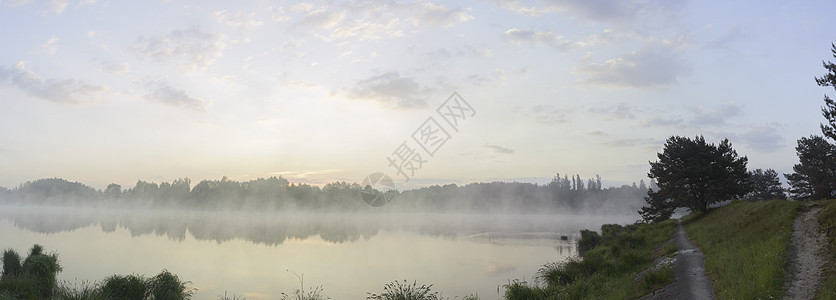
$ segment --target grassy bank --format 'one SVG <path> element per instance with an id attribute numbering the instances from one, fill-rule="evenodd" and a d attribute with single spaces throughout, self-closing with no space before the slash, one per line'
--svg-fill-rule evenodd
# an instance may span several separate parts
<path id="1" fill-rule="evenodd" d="M 702 251 L 706 257 L 705 266 L 707 274 L 711 278 L 716 295 L 723 299 L 771 299 L 780 297 L 783 293 L 782 288 L 788 262 L 788 247 L 793 227 L 793 223 L 801 203 L 784 200 L 773 200 L 761 202 L 734 202 L 724 207 L 718 208 L 705 215 L 695 214 L 686 217 L 683 224 L 689 237 Z"/>
<path id="2" fill-rule="evenodd" d="M 821 287 L 816 296 L 816 299 L 832 299 L 836 298 L 836 262 L 836 235 L 836 199 L 818 201 L 823 205 L 823 209 L 819 212 L 818 219 L 820 228 L 826 232 L 827 236 L 826 256 L 828 256 L 831 263 L 826 265 L 823 274 L 824 275 Z"/>
<path id="3" fill-rule="evenodd" d="M 591 231 L 583 231 L 579 247 L 589 249 L 582 258 L 559 264 L 555 263 L 546 265 L 538 271 L 537 280 L 533 283 L 515 281 L 506 285 L 505 299 L 630 299 L 645 294 L 674 279 L 671 267 L 663 267 L 636 277 L 636 274 L 651 267 L 655 258 L 673 254 L 675 247 L 662 246 L 671 236 L 677 225 L 672 219 L 658 224 L 637 224 L 626 226 L 608 224 L 602 226 L 601 235 Z"/>

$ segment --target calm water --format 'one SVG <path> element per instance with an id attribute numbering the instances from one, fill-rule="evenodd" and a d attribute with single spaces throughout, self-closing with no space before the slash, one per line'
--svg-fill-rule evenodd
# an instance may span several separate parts
<path id="1" fill-rule="evenodd" d="M 325 295 L 335 299 L 365 299 L 367 292 L 382 292 L 384 284 L 396 280 L 414 280 L 421 284 L 433 284 L 433 289 L 448 297 L 478 293 L 481 299 L 499 299 L 497 288 L 513 279 L 530 280 L 540 266 L 547 262 L 564 260 L 575 253 L 575 242 L 579 228 L 598 229 L 602 223 L 631 223 L 639 218 L 634 215 L 488 215 L 466 214 L 392 214 L 236 213 L 131 210 L 85 210 L 74 208 L 23 208 L 1 207 L 0 212 L 0 249 L 12 248 L 24 255 L 34 243 L 42 244 L 49 251 L 57 251 L 63 269 L 58 278 L 71 282 L 98 281 L 110 275 L 135 273 L 151 276 L 166 268 L 199 289 L 194 299 L 216 299 L 225 292 L 253 299 L 275 299 L 300 287 L 299 278 L 291 272 L 303 275 L 305 288 L 322 285 Z M 560 240 L 561 235 L 570 236 L 568 241 Z"/>

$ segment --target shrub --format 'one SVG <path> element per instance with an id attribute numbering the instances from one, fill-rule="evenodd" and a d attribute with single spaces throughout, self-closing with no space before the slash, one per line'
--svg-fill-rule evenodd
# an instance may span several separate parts
<path id="1" fill-rule="evenodd" d="M 34 280 L 22 277 L 8 276 L 0 280 L 0 299 L 39 299 L 37 286 Z"/>
<path id="2" fill-rule="evenodd" d="M 599 245 L 601 241 L 601 236 L 597 232 L 585 229 L 580 231 L 581 233 L 581 238 L 578 242 L 578 251 L 583 255 L 588 251 Z"/>
<path id="3" fill-rule="evenodd" d="M 148 280 L 139 275 L 113 275 L 106 278 L 101 286 L 102 294 L 111 299 L 121 299 L 140 300 L 145 299 L 149 294 Z"/>
<path id="4" fill-rule="evenodd" d="M 23 275 L 28 279 L 33 280 L 37 289 L 39 297 L 43 299 L 50 298 L 55 290 L 57 283 L 57 275 L 62 269 L 58 261 L 57 254 L 43 254 L 43 248 L 39 245 L 34 245 L 30 252 L 30 254 L 25 260 L 22 266 Z"/>
<path id="5" fill-rule="evenodd" d="M 187 285 L 192 283 L 188 281 L 182 283 L 178 276 L 173 274 L 166 270 L 163 271 L 149 280 L 148 288 L 153 299 L 179 300 L 184 299 L 190 299 L 196 289 L 188 288 Z"/>
<path id="6" fill-rule="evenodd" d="M 15 251 L 11 249 L 8 249 L 3 252 L 2 265 L 3 263 L 2 275 L 3 277 L 10 276 L 19 276 L 22 270 L 21 263 L 21 259 L 19 254 Z"/>
<path id="7" fill-rule="evenodd" d="M 544 289 L 535 285 L 526 283 L 525 281 L 518 281 L 516 280 L 504 286 L 505 290 L 504 298 L 508 300 L 537 300 L 546 299 L 549 297 L 549 293 Z"/>

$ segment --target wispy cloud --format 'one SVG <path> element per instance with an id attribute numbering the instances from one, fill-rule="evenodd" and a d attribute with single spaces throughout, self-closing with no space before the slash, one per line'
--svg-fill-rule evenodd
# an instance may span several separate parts
<path id="1" fill-rule="evenodd" d="M 410 5 L 405 9 L 416 12 L 411 18 L 412 21 L 415 26 L 430 25 L 448 27 L 473 19 L 473 16 L 467 13 L 466 11 L 459 8 L 450 8 L 430 2 L 425 2 L 423 3 L 415 3 Z"/>
<path id="2" fill-rule="evenodd" d="M 184 90 L 175 88 L 166 82 L 155 80 L 153 80 L 146 83 L 145 88 L 150 92 L 144 96 L 144 98 L 151 101 L 171 106 L 189 109 L 204 112 L 211 107 L 211 103 L 199 98 L 189 96 Z"/>
<path id="3" fill-rule="evenodd" d="M 130 65 L 126 63 L 116 63 L 100 62 L 99 66 L 100 64 L 101 69 L 111 75 L 121 75 L 129 72 L 130 70 Z"/>
<path id="4" fill-rule="evenodd" d="M 344 90 L 344 93 L 351 98 L 377 101 L 389 107 L 396 108 L 418 108 L 427 106 L 426 99 L 432 90 L 422 86 L 414 79 L 410 77 L 402 77 L 396 70 L 367 78 L 358 82 L 352 87 Z"/>
<path id="5" fill-rule="evenodd" d="M 588 57 L 575 69 L 575 73 L 587 76 L 581 83 L 606 87 L 656 88 L 669 86 L 675 84 L 679 78 L 690 72 L 690 67 L 681 56 L 681 51 L 678 45 L 682 43 L 680 37 L 678 41 L 667 40 L 652 42 L 640 50 L 631 52 L 621 57 L 609 59 L 600 63 L 595 63 Z"/>
<path id="6" fill-rule="evenodd" d="M 25 69 L 25 64 L 21 61 L 16 64 L 12 67 L 0 67 L 0 84 L 13 86 L 32 96 L 42 99 L 54 102 L 68 104 L 79 104 L 90 103 L 99 101 L 103 93 L 107 91 L 107 87 L 100 85 L 94 85 L 81 80 L 69 78 L 67 79 L 44 79 L 33 72 Z"/>
<path id="7" fill-rule="evenodd" d="M 554 33 L 550 31 L 540 31 L 525 29 L 512 28 L 505 32 L 506 37 L 513 43 L 521 44 L 522 43 L 541 44 L 549 46 L 557 50 L 564 51 L 568 50 L 574 45 L 570 41 L 565 40 L 563 36 Z"/>
<path id="8" fill-rule="evenodd" d="M 551 105 L 536 105 L 531 107 L 529 112 L 525 115 L 532 117 L 536 122 L 549 125 L 569 123 L 569 119 L 568 118 L 571 113 L 575 111 L 575 107 L 571 106 L 565 107 L 558 107 Z"/>
<path id="9" fill-rule="evenodd" d="M 207 33 L 195 28 L 184 30 L 176 30 L 164 35 L 146 38 L 141 36 L 129 49 L 138 55 L 152 58 L 157 61 L 162 62 L 178 58 L 185 60 L 180 66 L 183 69 L 193 71 L 200 71 L 205 70 L 213 65 L 222 56 L 226 46 L 227 37 L 225 35 L 216 33 Z"/>
<path id="10" fill-rule="evenodd" d="M 504 154 L 513 154 L 514 150 L 509 148 L 503 147 L 496 145 L 487 144 L 482 147 L 488 149 L 489 151 L 493 153 Z"/>
<path id="11" fill-rule="evenodd" d="M 59 40 L 57 37 L 53 36 L 45 42 L 40 46 L 40 52 L 46 53 L 47 54 L 52 55 L 56 53 L 58 49 L 58 47 L 56 44 Z"/>
<path id="12" fill-rule="evenodd" d="M 621 103 L 619 104 L 606 107 L 593 107 L 589 109 L 590 113 L 601 115 L 607 120 L 633 119 L 635 118 L 634 111 L 636 111 L 636 106 L 625 103 Z"/>
<path id="13" fill-rule="evenodd" d="M 751 127 L 741 134 L 729 134 L 733 137 L 736 136 L 735 140 L 740 140 L 745 145 L 756 150 L 766 152 L 773 152 L 784 147 L 784 138 L 779 133 L 777 126 L 767 125 Z"/>
<path id="14" fill-rule="evenodd" d="M 311 176 L 337 173 L 343 171 L 343 169 L 320 169 L 316 170 L 294 170 L 282 171 L 267 173 L 270 175 L 276 175 L 293 178 L 307 178 Z"/>
<path id="15" fill-rule="evenodd" d="M 740 116 L 743 111 L 739 106 L 731 103 L 727 103 L 710 110 L 702 107 L 697 108 L 693 121 L 690 122 L 692 126 L 712 126 L 725 125 L 727 120 L 733 117 Z"/>
<path id="16" fill-rule="evenodd" d="M 327 41 L 341 41 L 350 38 L 360 40 L 373 40 L 403 36 L 407 33 L 416 32 L 428 26 L 451 27 L 474 18 L 466 10 L 459 8 L 451 8 L 431 2 L 398 3 L 394 2 L 363 2 L 359 3 L 344 3 L 328 5 L 305 3 L 296 4 L 286 9 L 274 9 L 273 19 L 282 22 L 291 22 L 291 28 L 297 32 L 304 33 L 311 33 L 320 38 Z"/>

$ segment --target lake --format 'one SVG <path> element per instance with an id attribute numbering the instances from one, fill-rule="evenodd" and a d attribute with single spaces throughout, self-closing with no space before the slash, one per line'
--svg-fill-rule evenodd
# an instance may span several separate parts
<path id="1" fill-rule="evenodd" d="M 579 229 L 599 229 L 603 223 L 628 224 L 640 219 L 636 214 L 614 215 L 530 215 L 407 213 L 352 213 L 346 214 L 303 212 L 211 212 L 207 211 L 91 209 L 67 207 L 0 207 L 0 249 L 16 249 L 22 256 L 36 243 L 58 254 L 63 270 L 58 277 L 71 285 L 97 281 L 114 274 L 140 274 L 150 277 L 166 269 L 197 287 L 194 299 L 216 299 L 225 293 L 255 299 L 276 299 L 301 287 L 299 275 L 303 277 L 305 288 L 322 286 L 323 294 L 333 299 L 365 299 L 368 292 L 381 293 L 385 284 L 396 280 L 432 284 L 432 290 L 450 298 L 478 293 L 481 299 L 500 299 L 503 285 L 514 279 L 531 280 L 539 267 L 548 262 L 563 261 L 577 253 L 575 247 Z"/>

